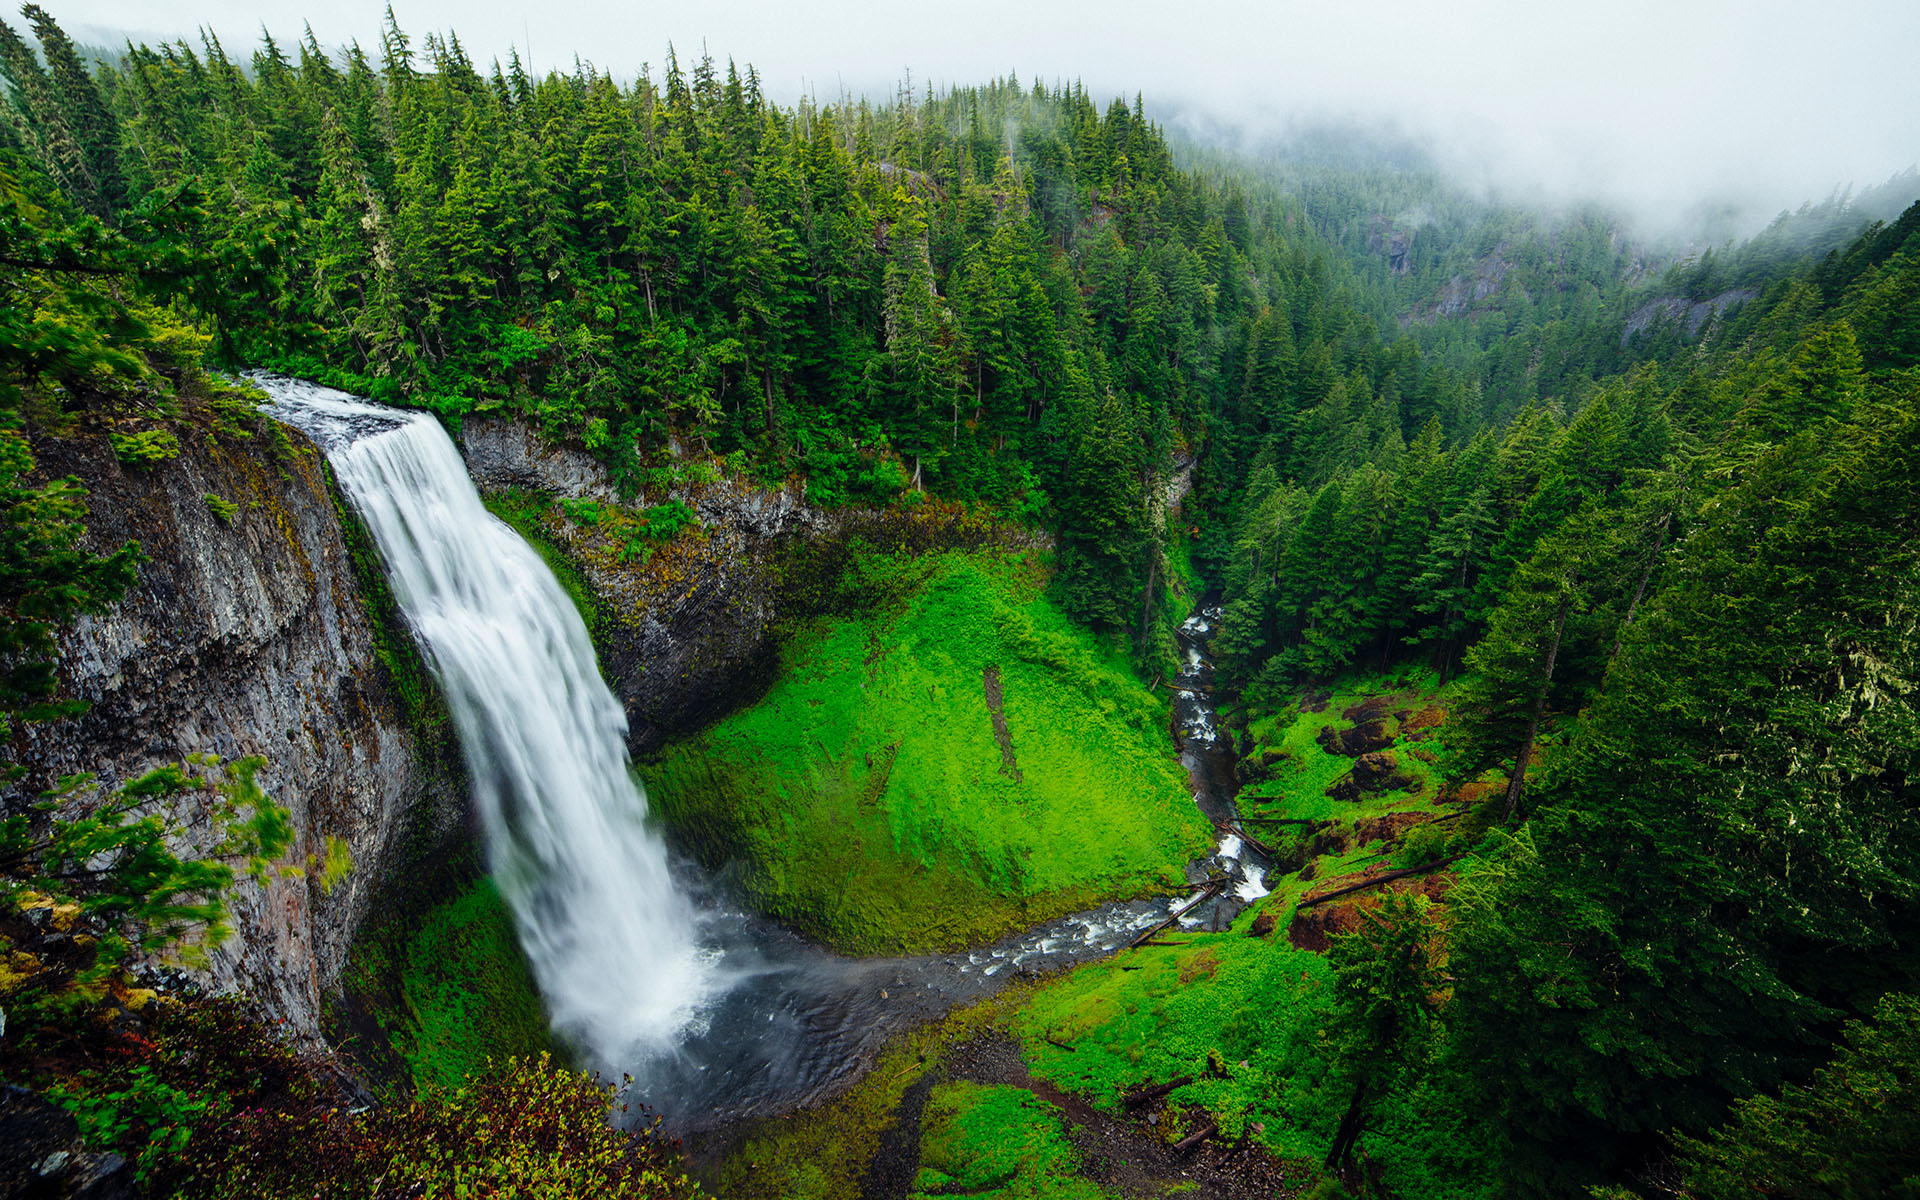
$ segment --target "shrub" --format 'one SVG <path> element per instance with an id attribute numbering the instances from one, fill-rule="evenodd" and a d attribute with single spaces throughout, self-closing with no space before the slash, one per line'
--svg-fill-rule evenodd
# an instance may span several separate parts
<path id="1" fill-rule="evenodd" d="M 147 430 L 129 434 L 113 433 L 108 437 L 119 461 L 133 469 L 146 469 L 158 463 L 178 456 L 181 449 L 177 436 L 165 430 Z"/>

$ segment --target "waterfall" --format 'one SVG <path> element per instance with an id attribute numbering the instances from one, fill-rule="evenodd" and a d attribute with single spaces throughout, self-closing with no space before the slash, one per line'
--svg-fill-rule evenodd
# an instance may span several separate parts
<path id="1" fill-rule="evenodd" d="M 471 775 L 490 869 L 515 918 L 518 932 L 558 1031 L 609 1070 L 624 1070 L 667 1054 L 722 990 L 716 965 L 697 943 L 694 906 L 675 888 L 665 846 L 645 825 L 646 796 L 628 766 L 625 713 L 603 682 L 586 629 L 569 598 L 530 545 L 485 509 L 452 442 L 431 416 L 371 406 L 331 389 L 273 377 L 259 377 L 273 401 L 268 411 L 319 440 L 338 479 L 383 554 L 396 598 L 446 696 Z"/>

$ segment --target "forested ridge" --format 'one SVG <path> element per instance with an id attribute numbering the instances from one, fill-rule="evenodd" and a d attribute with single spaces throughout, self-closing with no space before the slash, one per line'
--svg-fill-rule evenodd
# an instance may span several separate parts
<path id="1" fill-rule="evenodd" d="M 816 504 L 914 504 L 936 495 L 1044 526 L 1056 536 L 1051 596 L 1157 678 L 1176 660 L 1174 579 L 1217 593 L 1224 612 L 1211 650 L 1243 727 L 1291 710 L 1305 691 L 1368 672 L 1429 670 L 1452 690 L 1443 775 L 1486 791 L 1470 818 L 1420 845 L 1459 877 L 1443 908 L 1385 907 L 1333 952 L 1342 1015 L 1329 1032 L 1349 1105 L 1326 1166 L 1351 1170 L 1385 1103 L 1472 1117 L 1432 1169 L 1467 1160 L 1490 1194 L 1873 1196 L 1916 1188 L 1914 1000 L 1920 989 L 1920 810 L 1913 790 L 1920 593 L 1920 207 L 1866 229 L 1846 204 L 1805 211 L 1744 246 L 1671 264 L 1598 212 L 1546 224 L 1508 212 L 1449 209 L 1433 234 L 1401 220 L 1437 193 L 1342 171 L 1274 172 L 1172 146 L 1138 99 L 1100 106 L 1081 86 L 1003 81 L 870 102 L 771 104 L 753 71 L 703 58 L 622 81 L 588 64 L 535 78 L 515 59 L 478 66 L 453 35 L 411 40 L 391 17 L 375 53 L 265 42 L 241 61 L 210 36 L 86 62 L 43 10 L 27 6 L 37 49 L 1 23 L 0 232 L 8 428 L 99 418 L 129 463 L 165 459 L 174 388 L 232 422 L 234 400 L 200 368 L 270 367 L 441 414 L 513 413 L 601 458 L 630 495 L 662 488 L 700 461 L 766 482 L 801 481 Z M 79 511 L 57 486 L 5 496 L 15 526 L 56 532 L 53 558 L 29 535 L 4 545 L 28 596 L 9 703 L 39 720 L 53 679 L 42 625 L 109 602 L 134 557 L 73 557 Z M 1188 467 L 1194 489 L 1170 522 L 1162 498 Z"/>

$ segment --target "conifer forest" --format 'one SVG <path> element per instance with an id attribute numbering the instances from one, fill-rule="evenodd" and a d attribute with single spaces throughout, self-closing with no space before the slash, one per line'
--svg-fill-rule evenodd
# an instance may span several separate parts
<path id="1" fill-rule="evenodd" d="M 1732 232 L 1661 232 L 1617 205 L 1476 188 L 1388 131 L 1236 142 L 1150 90 L 1023 74 L 800 94 L 715 48 L 581 46 L 564 68 L 384 16 L 364 42 L 237 27 L 100 42 L 92 15 L 27 4 L 0 24 L 0 1197 L 690 1197 L 885 1200 L 913 1197 L 1846 1200 L 1920 1196 L 1920 168 L 1801 182 L 1804 203 Z"/>

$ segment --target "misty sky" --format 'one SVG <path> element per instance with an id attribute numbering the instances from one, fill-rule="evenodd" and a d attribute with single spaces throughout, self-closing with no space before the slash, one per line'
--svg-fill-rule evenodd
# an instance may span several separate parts
<path id="1" fill-rule="evenodd" d="M 1081 78 L 1100 95 L 1145 93 L 1150 111 L 1174 105 L 1262 135 L 1317 116 L 1387 120 L 1420 139 L 1471 183 L 1615 202 L 1662 226 L 1698 204 L 1739 203 L 1763 219 L 1844 184 L 1874 185 L 1920 158 L 1920 1 L 1828 0 L 1820 5 L 1762 0 L 1623 0 L 1575 5 L 1555 0 L 1212 0 L 1062 4 L 1047 0 L 804 0 L 725 0 L 713 3 L 569 0 L 394 0 L 402 26 L 414 35 L 452 28 L 482 64 L 516 45 L 541 68 L 570 65 L 576 53 L 624 78 L 663 60 L 670 39 L 687 63 L 705 42 L 716 57 L 755 63 L 776 100 L 849 91 L 887 96 L 908 67 L 920 87 L 1018 72 L 1021 80 Z M 290 42 L 307 19 L 323 44 L 377 45 L 381 0 L 45 0 L 41 0 L 75 34 L 102 27 L 173 36 L 209 24 L 233 52 L 250 47 L 261 23 Z"/>

